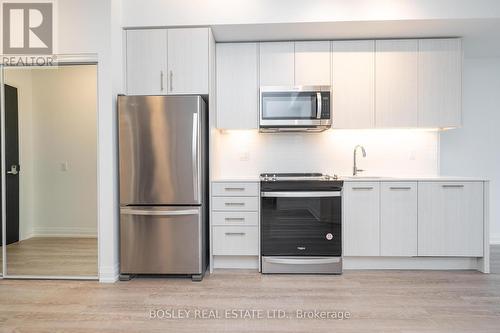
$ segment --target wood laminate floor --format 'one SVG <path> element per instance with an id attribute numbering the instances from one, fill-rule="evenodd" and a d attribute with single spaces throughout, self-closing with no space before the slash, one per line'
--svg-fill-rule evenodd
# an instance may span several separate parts
<path id="1" fill-rule="evenodd" d="M 97 238 L 57 237 L 33 237 L 7 246 L 7 271 L 9 275 L 32 275 L 55 276 L 97 276 L 98 272 L 97 245 Z"/>
<path id="2" fill-rule="evenodd" d="M 262 275 L 253 271 L 238 271 L 218 270 L 198 284 L 187 279 L 143 278 L 112 284 L 101 284 L 90 281 L 38 281 L 6 280 L 0 281 L 0 332 L 9 332 L 353 332 L 382 332 L 395 333 L 426 332 L 430 333 L 445 332 L 455 333 L 500 332 L 500 274 L 484 274 L 474 271 L 347 271 L 342 276 L 300 275 Z M 297 310 L 345 311 L 351 313 L 351 319 L 297 319 Z M 150 319 L 150 310 L 164 310 L 190 310 L 189 319 Z M 224 319 L 226 310 L 263 310 L 265 319 Z M 194 319 L 194 310 L 217 311 L 221 319 Z M 266 310 L 283 310 L 288 318 L 268 319 Z M 492 250 L 492 266 L 498 267 L 500 246 Z"/>

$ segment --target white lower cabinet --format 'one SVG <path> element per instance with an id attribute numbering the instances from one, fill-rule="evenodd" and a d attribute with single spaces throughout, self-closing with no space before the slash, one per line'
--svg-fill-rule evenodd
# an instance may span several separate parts
<path id="1" fill-rule="evenodd" d="M 483 226 L 484 222 L 483 209 L 483 182 L 423 182 L 419 184 L 418 205 L 418 256 L 450 256 L 483 257 Z"/>
<path id="2" fill-rule="evenodd" d="M 344 256 L 378 256 L 380 252 L 380 183 L 376 182 L 347 182 L 344 186 Z"/>
<path id="3" fill-rule="evenodd" d="M 484 181 L 419 181 L 397 182 L 393 181 L 371 182 L 346 182 L 344 186 L 344 218 L 343 222 L 344 234 L 344 256 L 363 257 L 370 256 L 393 257 L 463 257 L 472 258 L 485 256 L 484 249 L 485 212 L 484 207 Z"/>
<path id="4" fill-rule="evenodd" d="M 258 268 L 259 242 L 259 182 L 242 182 L 218 181 L 212 183 L 211 187 L 212 191 L 211 226 L 211 268 Z"/>
<path id="5" fill-rule="evenodd" d="M 380 207 L 380 256 L 417 256 L 417 182 L 381 182 Z"/>
<path id="6" fill-rule="evenodd" d="M 213 226 L 213 255 L 228 255 L 232 256 L 237 255 L 258 255 L 258 230 L 257 226 L 247 226 L 243 227 L 239 226 Z"/>

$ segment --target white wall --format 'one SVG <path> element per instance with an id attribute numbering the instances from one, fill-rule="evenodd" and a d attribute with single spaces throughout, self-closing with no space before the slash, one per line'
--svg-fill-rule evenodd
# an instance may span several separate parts
<path id="1" fill-rule="evenodd" d="M 490 240 L 500 243 L 500 150 L 499 146 L 500 140 L 500 132 L 498 128 L 500 121 L 500 58 L 470 58 L 464 60 L 463 89 L 463 128 L 445 132 L 441 134 L 441 172 L 445 175 L 484 176 L 491 180 L 490 225 Z"/>
<path id="2" fill-rule="evenodd" d="M 97 142 L 96 111 L 97 93 L 96 66 L 68 66 L 49 69 L 38 69 L 10 68 L 5 70 L 5 82 L 18 88 L 19 112 L 20 162 L 21 167 L 20 180 L 20 237 L 24 239 L 34 236 L 97 236 Z M 62 170 L 62 162 L 68 166 L 67 170 Z"/>
<path id="3" fill-rule="evenodd" d="M 358 156 L 358 167 L 365 170 L 364 175 L 381 175 L 394 176 L 417 175 L 438 175 L 439 136 L 437 132 L 414 130 L 330 130 L 317 134 L 263 134 L 256 131 L 229 131 L 217 133 L 214 154 L 215 163 L 214 178 L 249 177 L 256 177 L 263 172 L 321 172 L 346 176 L 351 175 L 353 163 L 353 149 L 358 143 L 366 147 L 367 157 L 363 158 L 359 151 Z"/>

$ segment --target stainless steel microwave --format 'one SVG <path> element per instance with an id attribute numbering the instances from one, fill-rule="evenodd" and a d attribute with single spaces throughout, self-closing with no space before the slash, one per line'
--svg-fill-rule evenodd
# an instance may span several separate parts
<path id="1" fill-rule="evenodd" d="M 323 131 L 331 127 L 332 122 L 331 101 L 331 86 L 262 86 L 260 89 L 260 121 L 259 126 L 261 132 L 301 131 L 318 132 Z"/>

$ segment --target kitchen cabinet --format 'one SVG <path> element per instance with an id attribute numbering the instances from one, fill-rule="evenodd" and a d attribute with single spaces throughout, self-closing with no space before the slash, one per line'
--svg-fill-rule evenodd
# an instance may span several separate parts
<path id="1" fill-rule="evenodd" d="M 376 40 L 375 67 L 375 101 L 376 127 L 382 128 L 401 127 L 417 127 L 417 85 L 418 72 L 417 68 L 418 60 L 418 40 Z"/>
<path id="2" fill-rule="evenodd" d="M 168 29 L 168 45 L 167 49 L 168 53 L 167 59 L 168 63 L 168 94 L 208 94 L 209 74 L 209 28 L 184 28 L 182 29 Z"/>
<path id="3" fill-rule="evenodd" d="M 218 181 L 211 184 L 211 217 L 210 221 L 211 229 L 211 242 L 212 268 L 216 267 L 247 268 L 244 260 L 238 264 L 239 261 L 230 257 L 245 256 L 252 262 L 252 266 L 258 264 L 259 246 L 259 195 L 260 191 L 259 182 L 246 182 Z"/>
<path id="4" fill-rule="evenodd" d="M 261 42 L 260 47 L 259 65 L 260 71 L 260 86 L 294 86 L 294 42 Z"/>
<path id="5" fill-rule="evenodd" d="M 380 186 L 378 182 L 346 182 L 344 185 L 344 221 L 343 225 L 344 231 L 344 256 L 380 256 Z"/>
<path id="6" fill-rule="evenodd" d="M 150 29 L 128 30 L 126 34 L 126 89 L 128 95 L 154 95 L 177 94 L 196 94 L 207 95 L 209 91 L 209 54 L 210 32 L 209 28 L 191 28 L 187 29 Z"/>
<path id="7" fill-rule="evenodd" d="M 417 182 L 381 182 L 380 207 L 380 256 L 417 256 Z"/>
<path id="8" fill-rule="evenodd" d="M 294 62 L 295 80 L 294 78 L 295 85 L 322 85 L 329 86 L 331 83 L 330 74 L 331 76 L 331 61 L 330 42 L 326 41 L 307 41 L 305 42 L 295 42 L 295 55 Z"/>
<path id="9" fill-rule="evenodd" d="M 418 123 L 419 127 L 427 127 L 431 128 L 440 127 L 457 127 L 461 125 L 462 56 L 461 39 L 422 39 L 418 41 L 419 46 L 418 57 Z"/>
<path id="10" fill-rule="evenodd" d="M 164 29 L 149 29 L 145 30 L 126 30 L 126 90 L 128 95 L 161 95 L 167 93 L 165 77 L 167 73 L 167 31 Z"/>
<path id="11" fill-rule="evenodd" d="M 216 45 L 217 95 L 217 128 L 226 129 L 254 129 L 258 128 L 259 93 L 258 80 L 258 43 L 220 43 Z"/>
<path id="12" fill-rule="evenodd" d="M 333 112 L 333 128 L 371 128 L 375 127 L 375 41 L 371 40 L 363 40 L 361 41 L 336 41 L 332 42 L 332 70 Z"/>
<path id="13" fill-rule="evenodd" d="M 488 240 L 483 240 L 483 226 L 484 222 L 483 209 L 483 182 L 420 182 L 418 193 L 418 256 L 450 256 L 483 257 L 483 242 Z"/>

